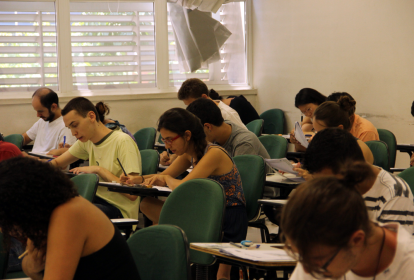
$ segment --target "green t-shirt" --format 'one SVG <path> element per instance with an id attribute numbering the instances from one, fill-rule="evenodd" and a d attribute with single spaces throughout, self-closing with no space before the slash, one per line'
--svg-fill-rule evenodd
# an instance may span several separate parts
<path id="1" fill-rule="evenodd" d="M 90 141 L 85 142 L 77 141 L 75 143 L 69 150 L 70 154 L 78 158 L 89 161 L 89 166 L 100 166 L 105 168 L 117 177 L 120 177 L 123 171 L 117 160 L 118 157 L 127 174 L 133 173 L 137 173 L 141 174 L 142 168 L 141 161 L 141 157 L 137 146 L 130 136 L 120 131 L 113 131 L 103 138 L 102 140 L 95 144 Z M 102 198 L 119 209 L 124 217 L 138 219 L 138 214 L 139 198 L 133 202 L 120 193 L 115 192 L 111 192 L 105 187 L 98 186 L 97 192 L 97 196 Z M 100 177 L 98 177 L 100 181 L 104 180 Z"/>

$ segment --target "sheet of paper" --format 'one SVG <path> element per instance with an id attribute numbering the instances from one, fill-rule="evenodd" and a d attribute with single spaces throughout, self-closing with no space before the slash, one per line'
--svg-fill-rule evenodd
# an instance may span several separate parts
<path id="1" fill-rule="evenodd" d="M 251 250 L 232 248 L 221 248 L 220 252 L 225 254 L 253 261 L 265 261 L 269 262 L 282 261 L 294 261 L 285 251 L 281 249 L 265 250 Z"/>
<path id="2" fill-rule="evenodd" d="M 309 143 L 306 138 L 299 123 L 300 122 L 295 122 L 295 137 L 300 143 L 300 144 L 306 148 L 308 147 Z"/>
<path id="3" fill-rule="evenodd" d="M 116 223 L 130 222 L 134 222 L 138 223 L 138 220 L 137 219 L 123 218 L 120 218 L 116 219 L 111 219 L 111 222 Z"/>
<path id="4" fill-rule="evenodd" d="M 128 185 L 123 185 L 119 183 L 113 182 L 99 182 L 99 185 L 106 186 L 126 186 Z M 171 192 L 172 190 L 170 188 L 162 186 L 152 186 L 152 188 L 158 189 L 160 191 Z M 141 185 L 135 185 L 138 187 Z"/>
<path id="5" fill-rule="evenodd" d="M 48 152 L 28 152 L 29 155 L 41 157 L 54 159 L 53 158 L 57 157 L 58 156 L 47 155 Z"/>
<path id="6" fill-rule="evenodd" d="M 283 200 L 284 199 L 258 199 L 258 202 L 265 202 L 277 205 L 283 204 L 284 206 L 287 202 L 287 199 Z"/>
<path id="7" fill-rule="evenodd" d="M 266 163 L 270 165 L 271 167 L 280 171 L 281 171 L 297 175 L 299 173 L 293 170 L 294 167 L 290 161 L 286 158 L 281 158 L 283 159 L 265 159 Z"/>

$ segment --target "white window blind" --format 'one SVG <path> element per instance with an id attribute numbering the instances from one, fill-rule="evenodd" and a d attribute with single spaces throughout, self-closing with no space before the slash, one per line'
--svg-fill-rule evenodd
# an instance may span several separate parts
<path id="1" fill-rule="evenodd" d="M 0 92 L 15 91 L 33 91 L 39 87 L 46 86 L 57 90 L 58 85 L 57 70 L 56 47 L 55 10 L 55 6 L 53 2 L 0 2 Z"/>
<path id="2" fill-rule="evenodd" d="M 155 56 L 154 9 L 153 3 L 143 3 L 97 2 L 81 3 L 75 2 L 70 4 L 71 10 L 71 29 L 73 78 L 74 90 L 93 89 L 152 87 L 156 87 Z"/>

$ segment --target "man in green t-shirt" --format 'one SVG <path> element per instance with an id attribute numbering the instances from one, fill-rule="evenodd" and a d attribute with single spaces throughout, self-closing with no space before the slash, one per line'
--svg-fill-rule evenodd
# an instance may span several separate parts
<path id="1" fill-rule="evenodd" d="M 79 159 L 89 160 L 89 166 L 79 167 L 69 170 L 75 174 L 84 173 L 94 173 L 98 175 L 100 181 L 111 182 L 115 181 L 119 183 L 119 178 L 123 172 L 118 160 L 118 158 L 128 175 L 140 175 L 142 170 L 140 154 L 136 143 L 126 134 L 121 131 L 113 131 L 108 128 L 100 121 L 94 105 L 87 99 L 82 97 L 78 97 L 73 99 L 66 105 L 62 111 L 63 118 L 65 126 L 69 128 L 74 136 L 78 139 L 69 150 L 59 157 L 50 162 L 59 167 L 64 167 L 74 162 Z M 138 210 L 139 200 L 137 196 L 122 193 L 110 192 L 104 187 L 98 186 L 98 188 L 94 202 L 109 218 L 138 218 Z"/>

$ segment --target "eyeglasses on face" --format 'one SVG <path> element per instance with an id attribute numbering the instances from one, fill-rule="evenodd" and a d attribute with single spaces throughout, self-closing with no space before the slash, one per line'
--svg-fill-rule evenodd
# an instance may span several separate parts
<path id="1" fill-rule="evenodd" d="M 303 112 L 301 112 L 301 114 L 306 116 L 308 114 L 312 112 L 312 108 L 310 107 L 309 107 Z"/>
<path id="2" fill-rule="evenodd" d="M 173 138 L 161 138 L 162 141 L 166 144 L 171 145 L 173 142 L 174 141 L 180 137 L 182 136 L 180 135 L 178 135 Z"/>

